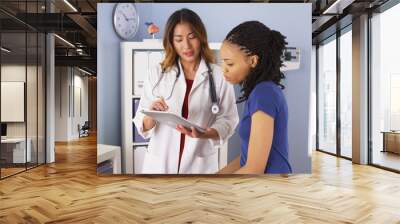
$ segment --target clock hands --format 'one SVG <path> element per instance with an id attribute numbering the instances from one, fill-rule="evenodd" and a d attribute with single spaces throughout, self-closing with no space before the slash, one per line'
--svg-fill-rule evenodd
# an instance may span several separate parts
<path id="1" fill-rule="evenodd" d="M 136 19 L 131 17 L 129 18 L 124 14 L 126 13 L 121 12 L 121 13 L 126 21 L 133 20 L 134 20 Z"/>
<path id="2" fill-rule="evenodd" d="M 128 21 L 128 19 L 126 15 L 124 14 L 126 13 L 121 12 L 121 13 L 126 21 Z"/>

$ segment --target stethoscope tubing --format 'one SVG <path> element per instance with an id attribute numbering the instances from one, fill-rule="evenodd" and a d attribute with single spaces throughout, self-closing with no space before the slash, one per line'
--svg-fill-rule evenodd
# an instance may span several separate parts
<path id="1" fill-rule="evenodd" d="M 211 110 L 213 114 L 218 114 L 219 110 L 218 100 L 217 97 L 215 84 L 213 76 L 213 72 L 208 62 L 206 64 L 208 71 L 209 76 L 210 94 L 212 105 Z M 167 100 L 171 98 L 173 92 L 177 81 L 181 73 L 178 63 L 176 65 L 178 70 L 176 76 L 174 83 L 168 96 L 169 97 L 163 97 L 164 100 Z M 163 75 L 162 74 L 152 89 L 152 95 L 155 97 L 160 98 L 160 96 L 155 96 L 154 92 L 155 88 L 159 85 L 163 77 Z"/>

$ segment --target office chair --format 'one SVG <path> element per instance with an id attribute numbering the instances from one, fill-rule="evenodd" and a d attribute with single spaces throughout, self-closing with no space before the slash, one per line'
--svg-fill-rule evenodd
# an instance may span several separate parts
<path id="1" fill-rule="evenodd" d="M 80 125 L 78 125 L 79 133 L 79 138 L 82 137 L 86 137 L 90 134 L 88 132 L 90 128 L 89 121 L 85 121 L 84 125 L 80 127 Z"/>

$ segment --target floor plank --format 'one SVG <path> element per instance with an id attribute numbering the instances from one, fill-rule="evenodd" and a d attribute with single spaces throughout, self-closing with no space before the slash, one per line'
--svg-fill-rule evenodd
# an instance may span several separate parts
<path id="1" fill-rule="evenodd" d="M 0 181 L 0 223 L 211 223 L 389 223 L 400 223 L 400 175 L 369 166 L 355 165 L 348 161 L 318 152 L 313 153 L 313 173 L 286 177 L 271 175 L 267 176 L 187 177 L 142 177 L 120 176 L 96 176 L 96 138 L 92 136 L 73 142 L 56 144 L 56 163 L 42 166 Z"/>

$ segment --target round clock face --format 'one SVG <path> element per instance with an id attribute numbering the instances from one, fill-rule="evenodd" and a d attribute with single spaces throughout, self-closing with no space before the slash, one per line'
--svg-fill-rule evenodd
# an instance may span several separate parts
<path id="1" fill-rule="evenodd" d="M 115 30 L 120 37 L 126 40 L 129 40 L 133 38 L 136 34 L 138 30 L 139 26 L 139 17 L 136 8 L 133 3 L 119 3 L 115 6 L 114 11 L 113 19 L 114 21 L 114 26 Z"/>

